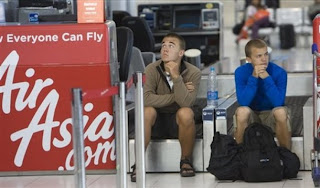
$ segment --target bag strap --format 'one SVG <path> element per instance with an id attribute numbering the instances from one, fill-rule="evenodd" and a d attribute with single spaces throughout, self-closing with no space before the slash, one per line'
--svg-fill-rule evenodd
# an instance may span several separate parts
<path id="1" fill-rule="evenodd" d="M 217 131 L 216 130 L 216 110 L 214 107 L 213 112 L 213 121 L 214 131 L 214 135 Z"/>
<path id="2" fill-rule="evenodd" d="M 214 135 L 214 141 L 219 142 L 221 137 L 220 136 L 220 132 L 218 131 L 219 132 L 215 132 Z"/>

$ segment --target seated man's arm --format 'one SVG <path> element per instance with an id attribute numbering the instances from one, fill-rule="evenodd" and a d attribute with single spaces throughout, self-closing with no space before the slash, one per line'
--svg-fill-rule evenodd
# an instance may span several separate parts
<path id="1" fill-rule="evenodd" d="M 160 75 L 154 70 L 156 69 L 149 68 L 152 66 L 150 66 L 146 68 L 145 72 L 146 80 L 144 86 L 144 106 L 151 106 L 157 108 L 158 108 L 164 107 L 170 105 L 175 102 L 174 99 L 174 95 L 168 91 L 168 94 L 158 94 L 156 91 L 159 83 L 159 79 L 163 79 L 158 77 L 160 77 Z"/>
<path id="2" fill-rule="evenodd" d="M 194 71 L 193 69 L 194 73 L 192 75 L 188 76 L 188 80 L 184 81 L 181 75 L 178 77 L 179 78 L 173 79 L 174 91 L 174 99 L 177 104 L 181 107 L 191 107 L 193 104 L 196 98 L 196 96 L 198 92 L 199 87 L 201 78 L 201 72 L 200 70 Z"/>
<path id="3" fill-rule="evenodd" d="M 267 97 L 274 107 L 283 106 L 285 101 L 286 94 L 287 80 L 287 74 L 283 69 L 278 75 L 274 76 L 270 76 L 265 79 L 264 80 L 264 85 Z"/>
<path id="4" fill-rule="evenodd" d="M 240 106 L 250 106 L 250 105 L 254 98 L 256 94 L 257 90 L 258 79 L 253 76 L 252 75 L 252 71 L 250 72 L 247 71 L 242 68 L 238 68 L 235 72 L 235 77 L 236 93 L 238 102 Z"/>

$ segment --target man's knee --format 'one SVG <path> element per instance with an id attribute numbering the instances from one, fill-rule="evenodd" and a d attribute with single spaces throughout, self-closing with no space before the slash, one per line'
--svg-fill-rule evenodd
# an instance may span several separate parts
<path id="1" fill-rule="evenodd" d="M 287 109 L 283 107 L 278 107 L 280 108 L 275 108 L 277 109 L 273 110 L 273 114 L 276 122 L 285 123 L 288 121 L 288 114 Z"/>
<path id="2" fill-rule="evenodd" d="M 247 127 L 249 119 L 251 113 L 251 109 L 248 107 L 242 106 L 244 107 L 238 107 L 233 118 L 234 128 L 234 133 L 237 133 L 239 129 L 243 130 Z"/>
<path id="3" fill-rule="evenodd" d="M 235 113 L 235 116 L 238 121 L 248 121 L 249 117 L 251 113 L 251 111 L 249 107 L 238 107 Z"/>
<path id="4" fill-rule="evenodd" d="M 176 116 L 177 120 L 177 124 L 180 126 L 181 125 L 189 125 L 189 124 L 193 125 L 194 123 L 194 113 L 192 109 L 187 107 L 182 107 L 184 108 L 181 108 L 177 111 Z"/>
<path id="5" fill-rule="evenodd" d="M 146 119 L 150 120 L 155 121 L 155 120 L 157 116 L 157 112 L 155 108 L 153 107 L 144 107 L 144 115 L 145 119 Z"/>

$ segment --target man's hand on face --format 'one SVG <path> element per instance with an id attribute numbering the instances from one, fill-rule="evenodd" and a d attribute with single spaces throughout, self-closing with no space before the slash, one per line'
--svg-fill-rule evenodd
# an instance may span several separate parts
<path id="1" fill-rule="evenodd" d="M 260 77 L 262 79 L 263 79 L 269 76 L 268 72 L 266 70 L 267 66 L 265 65 L 258 65 L 254 66 L 253 76 L 257 78 Z"/>
<path id="2" fill-rule="evenodd" d="M 174 79 L 179 77 L 180 75 L 179 69 L 179 65 L 173 61 L 168 61 L 170 62 L 165 63 L 165 68 L 169 73 L 171 77 L 172 78 Z"/>

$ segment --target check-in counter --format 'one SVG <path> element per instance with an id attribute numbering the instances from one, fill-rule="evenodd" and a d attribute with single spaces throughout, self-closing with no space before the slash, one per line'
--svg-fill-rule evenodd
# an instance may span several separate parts
<path id="1" fill-rule="evenodd" d="M 84 149 L 86 158 L 85 163 L 87 170 L 114 170 L 116 166 L 114 112 L 113 100 L 112 96 L 107 94 L 109 89 L 118 79 L 118 65 L 115 60 L 116 55 L 115 42 L 115 25 L 112 21 L 105 24 L 72 24 L 50 25 L 0 25 L 0 102 L 0 131 L 1 135 L 0 139 L 2 152 L 0 156 L 0 175 L 47 174 L 68 173 L 74 169 L 73 157 L 74 153 L 72 143 L 71 88 L 82 88 L 85 149 Z"/>

